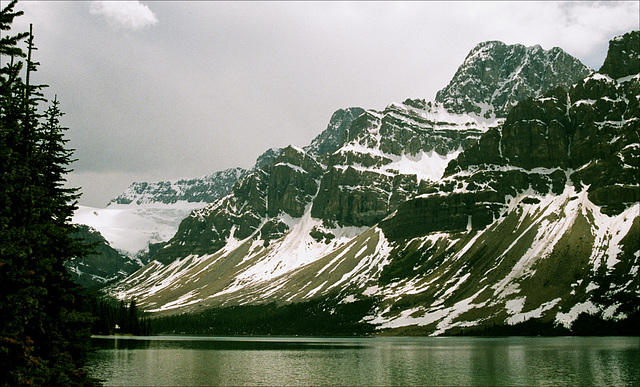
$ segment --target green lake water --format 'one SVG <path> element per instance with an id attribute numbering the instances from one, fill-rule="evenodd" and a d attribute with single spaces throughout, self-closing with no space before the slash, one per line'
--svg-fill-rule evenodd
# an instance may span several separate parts
<path id="1" fill-rule="evenodd" d="M 106 385 L 131 386 L 263 385 L 272 386 L 303 385 L 402 386 L 424 386 L 535 386 L 539 385 L 560 386 L 580 385 L 607 386 L 640 386 L 640 337 L 572 337 L 536 338 L 524 337 L 494 338 L 414 338 L 381 337 L 371 338 L 246 337 L 208 337 L 163 336 L 157 337 L 94 337 L 91 342 L 97 348 L 86 368 L 93 376 L 103 380 Z"/>

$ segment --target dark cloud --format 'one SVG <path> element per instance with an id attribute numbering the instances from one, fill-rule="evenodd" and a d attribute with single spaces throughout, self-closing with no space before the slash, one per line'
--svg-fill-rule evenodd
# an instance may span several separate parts
<path id="1" fill-rule="evenodd" d="M 17 27 L 23 30 L 34 22 L 40 80 L 50 85 L 47 95 L 57 94 L 66 113 L 64 120 L 78 160 L 69 183 L 83 187 L 82 204 L 101 206 L 135 180 L 156 180 L 200 176 L 233 166 L 251 167 L 256 157 L 269 147 L 281 147 L 291 144 L 303 146 L 324 129 L 332 113 L 339 108 L 354 106 L 377 109 L 407 98 L 433 98 L 436 91 L 445 86 L 467 54 L 480 41 L 498 39 L 507 43 L 540 44 L 547 49 L 558 45 L 596 69 L 602 63 L 610 37 L 638 27 L 638 3 L 470 2 L 142 2 L 141 3 L 27 2 L 17 4 L 25 13 Z"/>

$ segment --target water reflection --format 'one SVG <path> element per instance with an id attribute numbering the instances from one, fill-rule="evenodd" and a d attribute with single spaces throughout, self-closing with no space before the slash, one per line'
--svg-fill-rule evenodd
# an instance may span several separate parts
<path id="1" fill-rule="evenodd" d="M 91 361 L 89 371 L 110 385 L 548 385 L 637 385 L 640 380 L 640 342 L 638 338 L 342 338 L 335 339 L 317 338 L 231 338 L 165 337 L 144 339 L 124 338 L 97 338 L 93 340 L 98 349 Z"/>

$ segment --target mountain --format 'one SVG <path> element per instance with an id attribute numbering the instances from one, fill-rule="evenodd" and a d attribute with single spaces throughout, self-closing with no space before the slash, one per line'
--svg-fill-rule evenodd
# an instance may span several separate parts
<path id="1" fill-rule="evenodd" d="M 403 248 L 393 252 L 380 278 L 388 284 L 380 310 L 371 320 L 383 327 L 411 326 L 418 332 L 440 333 L 491 324 L 513 324 L 534 318 L 570 327 L 582 312 L 610 320 L 621 320 L 638 311 L 640 288 L 637 273 L 640 262 L 640 194 L 638 180 L 639 157 L 638 120 L 639 76 L 621 83 L 603 74 L 594 74 L 566 91 L 558 89 L 541 98 L 518 104 L 510 113 L 504 125 L 483 137 L 478 145 L 470 148 L 448 167 L 443 179 L 412 200 L 402 204 L 395 215 L 379 225 L 392 245 Z M 405 310 L 397 308 L 398 303 L 409 305 Z"/>
<path id="2" fill-rule="evenodd" d="M 614 79 L 619 79 L 630 76 L 632 77 L 636 75 L 640 66 L 640 57 L 638 53 L 638 48 L 640 45 L 640 38 L 636 30 L 614 38 L 610 43 L 610 47 L 604 62 L 599 72 L 608 75 Z"/>
<path id="3" fill-rule="evenodd" d="M 327 229 L 346 227 L 371 227 L 396 209 L 398 204 L 411 197 L 420 186 L 440 178 L 447 164 L 491 127 L 500 124 L 505 118 L 456 111 L 447 101 L 479 84 L 478 63 L 511 63 L 512 67 L 497 72 L 493 80 L 501 85 L 503 91 L 511 87 L 525 92 L 501 93 L 500 97 L 487 101 L 484 94 L 477 92 L 468 96 L 479 98 L 475 103 L 490 106 L 492 111 L 498 111 L 517 102 L 517 98 L 526 98 L 560 85 L 569 86 L 592 71 L 558 48 L 548 52 L 537 47 L 511 46 L 491 42 L 478 45 L 461 65 L 452 82 L 438 94 L 444 102 L 429 102 L 409 99 L 401 103 L 392 103 L 382 111 L 353 108 L 337 110 L 325 130 L 305 148 L 270 149 L 259 158 L 254 169 L 229 196 L 189 216 L 180 226 L 176 235 L 153 258 L 164 264 L 191 254 L 211 254 L 223 248 L 231 240 L 241 240 L 251 236 L 262 239 L 265 243 L 281 237 L 291 229 L 287 217 L 298 220 L 309 210 L 311 218 L 323 220 L 314 235 L 335 235 Z M 562 74 L 542 79 L 533 75 L 538 68 L 562 70 Z M 456 87 L 457 82 L 466 86 Z M 483 62 L 477 59 L 482 54 Z"/>
<path id="4" fill-rule="evenodd" d="M 204 177 L 151 183 L 145 182 L 134 182 L 122 194 L 111 200 L 106 208 L 97 208 L 80 206 L 73 218 L 73 223 L 91 226 L 91 232 L 81 233 L 94 242 L 97 234 L 103 240 L 99 246 L 106 246 L 122 256 L 123 263 L 138 268 L 149 262 L 147 256 L 176 233 L 180 223 L 190 212 L 227 195 L 236 183 L 251 172 L 240 168 L 230 168 Z M 74 277 L 87 287 L 95 287 L 130 274 L 131 270 L 124 271 L 119 267 L 104 265 L 92 258 L 85 262 L 71 265 Z M 312 143 L 309 148 L 310 152 L 334 148 L 354 118 L 364 110 L 360 108 L 339 109 L 332 117 L 326 129 Z M 282 149 L 275 148 L 268 150 L 257 158 L 254 171 L 269 164 L 278 156 Z M 95 278 L 96 282 L 89 285 L 88 278 Z M 89 269 L 95 264 L 98 268 Z M 101 274 L 97 277 L 96 270 Z"/>
<path id="5" fill-rule="evenodd" d="M 332 153 L 339 148 L 348 134 L 348 130 L 354 120 L 366 111 L 358 107 L 351 107 L 353 108 L 341 109 L 334 112 L 326 129 L 317 136 L 308 146 L 304 147 L 304 151 L 313 156 Z"/>
<path id="6" fill-rule="evenodd" d="M 260 239 L 266 245 L 291 230 L 291 224 L 309 214 L 312 218 L 322 220 L 316 229 L 315 236 L 325 233 L 328 239 L 334 234 L 327 230 L 349 227 L 370 227 L 385 217 L 419 185 L 426 181 L 440 177 L 448 161 L 457 155 L 462 148 L 478 138 L 488 128 L 486 120 L 464 115 L 452 115 L 440 108 L 428 106 L 418 101 L 406 101 L 406 104 L 391 104 L 383 112 L 367 111 L 351 121 L 338 150 L 315 156 L 293 146 L 286 147 L 269 163 L 253 171 L 239 183 L 229 195 L 202 209 L 194 211 L 181 224 L 176 235 L 153 258 L 164 264 L 191 254 L 211 254 L 228 245 L 233 240 L 242 240 L 249 237 Z M 405 150 L 398 146 L 399 141 L 410 144 Z M 316 138 L 309 149 L 314 149 L 319 143 Z M 335 126 L 330 123 L 326 131 L 332 131 Z"/>
<path id="7" fill-rule="evenodd" d="M 207 310 L 237 313 L 241 305 L 264 306 L 259 312 L 298 306 L 329 321 L 332 315 L 349 307 L 354 321 L 399 334 L 450 334 L 470 332 L 533 320 L 569 328 L 586 313 L 613 322 L 638 314 L 640 251 L 638 125 L 639 77 L 631 65 L 638 56 L 637 46 L 626 41 L 638 38 L 635 32 L 613 39 L 609 50 L 610 68 L 629 68 L 627 76 L 612 78 L 605 65 L 597 74 L 558 49 L 546 50 L 486 42 L 473 49 L 450 84 L 437 94 L 436 101 L 412 100 L 391 104 L 382 111 L 367 110 L 352 119 L 338 143 L 323 153 L 316 147 L 286 147 L 274 158 L 242 179 L 229 195 L 193 213 L 182 222 L 176 235 L 152 256 L 149 264 L 107 290 L 121 299 L 134 299 L 145 309 L 165 316 L 193 312 L 202 322 Z M 486 79 L 478 63 L 509 65 Z"/>

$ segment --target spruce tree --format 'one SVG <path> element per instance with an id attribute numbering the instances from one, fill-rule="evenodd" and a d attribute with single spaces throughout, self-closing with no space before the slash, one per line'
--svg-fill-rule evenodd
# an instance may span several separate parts
<path id="1" fill-rule="evenodd" d="M 6 37 L 4 32 L 0 41 L 0 178 L 0 371 L 0 385 L 84 385 L 92 382 L 82 370 L 88 347 L 89 331 L 92 320 L 91 315 L 82 311 L 85 300 L 65 269 L 64 261 L 84 256 L 88 249 L 82 242 L 73 238 L 74 227 L 70 222 L 78 197 L 77 190 L 64 188 L 65 174 L 69 172 L 72 150 L 66 149 L 65 128 L 60 125 L 61 111 L 56 97 L 43 115 L 38 109 L 45 100 L 41 91 L 45 85 L 31 85 L 31 76 L 39 64 L 31 59 L 35 50 L 33 33 L 29 32 Z M 15 10 L 15 0 L 0 11 L 0 30 L 9 32 L 13 20 L 23 13 Z M 26 54 L 18 45 L 26 41 Z"/>

